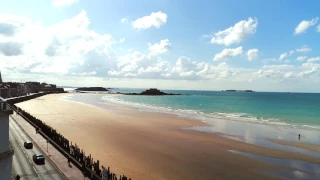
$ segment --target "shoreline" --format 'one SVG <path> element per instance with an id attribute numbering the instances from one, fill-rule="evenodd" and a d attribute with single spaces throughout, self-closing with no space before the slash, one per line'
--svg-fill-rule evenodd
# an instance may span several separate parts
<path id="1" fill-rule="evenodd" d="M 60 98 L 69 94 L 51 95 L 24 102 L 16 105 L 37 117 L 54 128 L 55 128 L 66 137 L 79 145 L 87 152 L 91 153 L 95 159 L 99 159 L 104 166 L 110 166 L 113 171 L 120 174 L 125 174 L 134 179 L 188 179 L 197 178 L 208 179 L 213 177 L 223 179 L 232 179 L 227 172 L 231 170 L 242 179 L 255 179 L 256 177 L 267 178 L 259 172 L 276 168 L 279 165 L 265 163 L 227 151 L 231 150 L 259 154 L 265 156 L 277 158 L 293 159 L 300 160 L 312 163 L 320 163 L 320 159 L 311 156 L 284 151 L 275 149 L 271 149 L 248 143 L 234 140 L 212 133 L 199 132 L 180 128 L 185 127 L 206 126 L 203 122 L 161 113 L 134 111 L 132 107 L 119 105 L 112 105 L 122 107 L 107 109 L 113 104 L 109 103 L 103 108 L 93 108 L 89 105 L 61 100 Z M 228 168 L 221 169 L 220 165 L 227 165 Z"/>
<path id="2" fill-rule="evenodd" d="M 220 119 L 224 120 L 240 122 L 258 124 L 272 126 L 280 126 L 286 128 L 292 128 L 305 130 L 318 131 L 320 134 L 320 125 L 315 125 L 295 123 L 289 123 L 285 121 L 276 118 L 266 117 L 260 117 L 244 113 L 221 112 L 216 112 L 212 113 L 208 112 L 204 112 L 190 109 L 176 109 L 158 106 L 152 105 L 148 105 L 136 103 L 132 103 L 124 102 L 121 100 L 105 99 L 105 104 L 109 102 L 118 104 L 123 105 L 135 106 L 141 109 L 141 111 L 154 112 L 168 113 L 185 117 L 187 113 L 187 115 L 191 117 L 190 119 L 195 119 L 199 120 L 208 119 Z M 117 95 L 121 96 L 122 94 L 111 94 L 113 95 Z M 109 97 L 107 94 L 105 97 Z"/>
<path id="3" fill-rule="evenodd" d="M 271 139 L 285 140 L 289 140 L 295 142 L 297 141 L 298 134 L 302 134 L 303 142 L 314 144 L 320 144 L 320 139 L 318 138 L 320 135 L 320 131 L 316 130 L 312 128 L 307 128 L 300 126 L 299 127 L 288 125 L 271 124 L 261 123 L 257 121 L 247 121 L 230 119 L 225 117 L 213 116 L 207 116 L 203 114 L 188 114 L 188 110 L 180 112 L 163 110 L 162 108 L 143 106 L 139 104 L 133 103 L 134 104 L 120 102 L 108 101 L 102 101 L 94 104 L 90 103 L 85 103 L 78 100 L 70 100 L 66 98 L 61 98 L 64 100 L 81 103 L 88 104 L 105 109 L 106 108 L 111 108 L 115 109 L 114 106 L 116 106 L 118 110 L 135 110 L 144 113 L 166 114 L 194 121 L 199 121 L 203 123 L 198 126 L 189 127 L 189 129 L 204 132 L 219 133 L 227 135 L 236 136 L 244 136 L 244 134 L 249 133 L 251 137 L 245 137 L 248 138 L 261 138 L 266 140 Z M 243 128 L 237 129 L 242 126 L 250 127 L 250 131 L 244 132 Z M 117 94 L 109 95 L 107 97 L 114 97 L 121 96 L 123 95 Z M 260 128 L 265 129 L 260 133 Z M 281 131 L 285 131 L 282 134 Z"/>
<path id="4" fill-rule="evenodd" d="M 94 105 L 82 102 L 81 101 L 69 100 L 65 98 L 60 98 L 63 100 L 90 106 L 92 107 L 105 109 L 114 106 L 118 107 L 117 110 L 122 110 L 137 111 L 140 113 L 151 113 L 156 116 L 167 114 L 167 115 L 177 117 L 191 121 L 197 121 L 191 126 L 179 127 L 180 129 L 187 130 L 196 131 L 204 133 L 212 133 L 230 139 L 260 146 L 268 147 L 274 149 L 285 149 L 286 151 L 290 151 L 289 147 L 293 147 L 298 148 L 305 151 L 300 151 L 300 152 L 295 149 L 297 153 L 304 153 L 308 155 L 313 155 L 313 152 L 318 154 L 315 155 L 320 158 L 320 151 L 316 148 L 320 147 L 319 140 L 316 145 L 312 139 L 312 143 L 306 138 L 300 141 L 297 140 L 297 137 L 292 134 L 292 131 L 296 131 L 299 127 L 285 126 L 279 128 L 286 131 L 285 133 L 291 135 L 280 139 L 267 137 L 251 137 L 247 141 L 246 137 L 242 138 L 243 134 L 235 133 L 231 133 L 232 130 L 218 131 L 212 131 L 213 127 L 219 129 L 219 122 L 218 126 L 211 123 L 203 119 L 199 118 L 181 115 L 180 113 L 176 113 L 161 111 L 155 111 L 141 108 L 140 109 L 130 104 L 124 103 L 117 103 L 105 101 L 99 105 Z M 254 128 L 263 128 L 268 127 L 272 129 L 278 129 L 278 127 L 272 124 L 267 124 L 254 122 L 240 121 L 220 118 L 215 120 L 229 124 L 233 124 L 238 127 L 240 125 L 245 126 L 250 125 Z M 315 131 L 314 129 L 304 128 L 303 127 L 302 131 Z M 121 94 L 109 94 L 109 96 L 121 96 Z M 290 146 L 285 148 L 277 147 L 278 145 Z M 256 142 L 251 142 L 253 138 Z M 313 151 L 310 153 L 306 152 L 308 151 Z M 303 133 L 307 136 L 309 134 Z M 108 105 L 105 107 L 102 105 Z M 269 140 L 272 143 L 268 143 Z M 320 132 L 317 131 L 319 134 L 320 136 Z M 300 133 L 295 133 L 297 135 Z"/>

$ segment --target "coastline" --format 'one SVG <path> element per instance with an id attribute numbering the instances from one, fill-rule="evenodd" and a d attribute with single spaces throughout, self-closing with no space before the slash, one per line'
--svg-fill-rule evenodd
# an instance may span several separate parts
<path id="1" fill-rule="evenodd" d="M 262 175 L 261 172 L 269 171 L 279 166 L 263 162 L 227 151 L 230 150 L 252 153 L 275 158 L 288 159 L 294 159 L 314 163 L 320 163 L 320 159 L 307 155 L 275 149 L 271 149 L 264 147 L 223 137 L 216 133 L 208 133 L 181 128 L 200 127 L 206 126 L 203 122 L 174 115 L 154 112 L 146 112 L 136 111 L 134 107 L 124 105 L 108 103 L 104 104 L 100 107 L 63 100 L 60 98 L 69 94 L 61 95 L 50 95 L 17 104 L 18 106 L 47 123 L 51 126 L 55 128 L 66 137 L 79 145 L 87 151 L 92 154 L 95 159 L 99 159 L 104 166 L 110 166 L 113 171 L 120 174 L 125 174 L 134 179 L 192 179 L 197 178 L 208 179 L 212 178 L 225 179 L 232 179 L 235 177 L 242 179 L 268 179 L 268 176 Z M 229 171 L 234 172 L 234 175 L 230 175 Z"/>
<path id="2" fill-rule="evenodd" d="M 184 91 L 172 90 L 166 92 L 171 93 L 191 94 L 189 96 L 183 95 L 182 96 L 164 97 L 130 96 L 120 96 L 116 97 L 104 96 L 102 101 L 108 101 L 116 103 L 127 104 L 135 106 L 148 111 L 149 110 L 168 112 L 185 116 L 192 116 L 192 118 L 203 119 L 219 119 L 262 124 L 277 126 L 320 131 L 320 124 L 318 120 L 320 116 L 316 103 L 320 94 L 316 95 L 308 93 L 298 93 L 290 94 L 263 92 L 252 93 L 238 92 L 226 92 L 204 91 Z M 297 102 L 308 105 L 302 107 Z M 303 102 L 299 101 L 304 98 Z"/>

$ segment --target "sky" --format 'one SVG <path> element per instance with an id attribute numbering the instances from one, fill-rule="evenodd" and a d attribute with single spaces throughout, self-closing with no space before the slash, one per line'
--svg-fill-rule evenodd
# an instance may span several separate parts
<path id="1" fill-rule="evenodd" d="M 200 0 L 196 1 L 174 0 L 72 0 L 11 0 L 1 2 L 0 11 L 0 69 L 4 81 L 36 81 L 52 83 L 62 86 L 96 86 L 126 88 L 148 88 L 198 90 L 249 89 L 257 91 L 302 92 L 320 92 L 320 14 L 318 9 L 320 2 L 313 0 L 302 1 L 280 0 L 259 1 L 255 0 Z"/>

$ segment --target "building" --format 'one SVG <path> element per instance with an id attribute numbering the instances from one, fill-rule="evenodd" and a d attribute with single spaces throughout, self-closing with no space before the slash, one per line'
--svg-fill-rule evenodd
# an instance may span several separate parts
<path id="1" fill-rule="evenodd" d="M 9 96 L 9 87 L 10 89 L 9 85 L 1 84 L 0 85 L 0 97 L 4 98 L 8 98 Z"/>
<path id="2" fill-rule="evenodd" d="M 19 84 L 18 92 L 19 96 L 24 96 L 28 94 L 29 93 L 28 90 L 28 85 L 23 83 Z"/>
<path id="3" fill-rule="evenodd" d="M 56 88 L 58 87 L 54 84 L 50 84 L 37 82 L 27 82 L 23 83 L 17 82 L 4 82 L 2 81 L 1 70 L 0 72 L 0 97 L 5 98 L 9 98 L 23 96 L 27 95 L 31 93 L 48 92 L 64 92 L 64 89 L 62 88 Z"/>
<path id="4" fill-rule="evenodd" d="M 1 70 L 0 72 L 0 84 L 2 84 L 3 80 L 2 82 Z"/>
<path id="5" fill-rule="evenodd" d="M 28 87 L 28 93 L 38 93 L 40 90 L 41 86 L 40 82 L 27 82 L 25 83 Z"/>
<path id="6" fill-rule="evenodd" d="M 17 89 L 19 85 L 18 83 L 12 82 L 7 82 L 4 84 L 9 85 L 9 92 L 8 96 L 9 98 L 12 97 L 17 97 L 18 95 Z"/>
<path id="7" fill-rule="evenodd" d="M 0 179 L 12 179 L 11 176 L 12 170 L 13 150 L 10 144 L 9 137 L 9 115 L 13 113 L 13 112 L 6 103 L 4 99 L 0 97 Z"/>
<path id="8" fill-rule="evenodd" d="M 0 95 L 2 98 L 6 98 L 15 97 L 19 96 L 18 92 L 18 88 L 19 84 L 18 83 L 14 83 L 10 82 L 8 83 L 2 83 L 0 86 Z"/>

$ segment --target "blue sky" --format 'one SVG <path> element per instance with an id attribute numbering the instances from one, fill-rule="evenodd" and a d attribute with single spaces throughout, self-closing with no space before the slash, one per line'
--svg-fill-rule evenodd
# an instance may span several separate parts
<path id="1" fill-rule="evenodd" d="M 90 1 L 80 0 L 37 0 L 23 1 L 14 0 L 2 2 L 0 9 L 1 14 L 27 18 L 30 21 L 20 20 L 41 30 L 41 38 L 34 38 L 21 42 L 21 53 L 17 53 L 14 57 L 2 51 L 3 61 L 17 61 L 17 68 L 6 66 L 0 67 L 5 74 L 15 72 L 16 76 L 8 79 L 13 80 L 41 75 L 43 81 L 53 81 L 59 84 L 79 85 L 76 80 L 79 75 L 88 85 L 109 84 L 113 86 L 128 87 L 127 82 L 134 82 L 134 87 L 147 87 L 155 84 L 165 84 L 160 88 L 179 89 L 210 89 L 215 90 L 227 88 L 260 88 L 257 90 L 278 91 L 302 91 L 319 92 L 319 87 L 315 84 L 320 83 L 319 63 L 320 59 L 319 48 L 320 32 L 316 32 L 320 23 L 317 19 L 320 15 L 318 9 L 320 3 L 316 1 L 303 2 L 299 1 L 272 0 L 266 1 L 242 0 L 233 0 L 215 1 L 211 0 L 193 1 L 172 0 L 152 1 L 142 0 L 136 1 L 120 0 L 116 1 L 104 0 L 94 0 Z M 73 33 L 62 34 L 66 31 L 62 23 L 68 20 L 71 29 L 83 26 L 83 31 L 79 32 L 76 46 Z M 30 47 L 38 45 L 54 47 L 54 57 L 45 53 L 47 49 L 30 51 L 26 43 L 31 43 Z M 90 51 L 82 50 L 88 43 L 88 36 L 97 40 L 89 47 Z M 1 39 L 4 43 L 20 41 L 10 37 L 5 37 Z M 217 32 L 226 32 L 228 27 L 232 36 L 218 36 Z M 30 59 L 29 63 L 21 65 L 17 57 Z M 108 35 L 109 39 L 104 42 L 98 40 L 101 35 Z M 9 19 L 3 18 L 1 24 L 10 23 Z M 150 26 L 142 29 L 141 25 L 149 22 Z M 140 28 L 134 22 L 140 18 Z M 78 49 L 70 51 L 70 47 L 79 47 Z M 250 58 L 248 54 L 249 49 L 253 50 Z M 149 20 L 143 17 L 154 17 Z M 213 38 L 221 40 L 215 42 Z M 77 59 L 74 58 L 77 51 Z M 28 27 L 25 25 L 19 28 Z"/>

